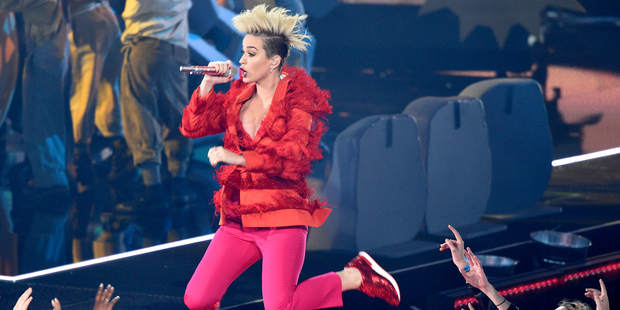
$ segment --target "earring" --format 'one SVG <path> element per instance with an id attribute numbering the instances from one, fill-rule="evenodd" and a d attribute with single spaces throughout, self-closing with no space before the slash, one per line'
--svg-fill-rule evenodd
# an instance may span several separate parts
<path id="1" fill-rule="evenodd" d="M 270 73 L 273 72 L 273 71 L 275 68 L 276 67 L 271 67 L 270 69 Z"/>

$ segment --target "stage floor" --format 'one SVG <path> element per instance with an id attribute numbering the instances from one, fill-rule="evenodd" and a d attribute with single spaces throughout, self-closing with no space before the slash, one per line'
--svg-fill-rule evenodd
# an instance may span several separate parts
<path id="1" fill-rule="evenodd" d="M 575 232 L 593 241 L 587 256 L 592 257 L 618 251 L 616 237 L 620 232 L 620 198 L 617 194 L 620 189 L 620 154 L 554 168 L 549 186 L 539 206 L 561 207 L 562 213 L 516 219 L 485 217 L 482 221 L 507 224 L 508 230 L 465 241 L 478 254 L 500 255 L 519 260 L 514 276 L 540 268 L 533 263 L 533 251 L 529 233 L 533 231 L 550 229 L 564 232 Z M 183 300 L 184 288 L 207 247 L 209 240 L 63 271 L 35 276 L 23 275 L 16 281 L 0 281 L 0 308 L 9 308 L 26 287 L 34 287 L 33 309 L 48 307 L 50 299 L 57 297 L 71 309 L 86 309 L 99 283 L 112 284 L 121 298 L 115 309 L 184 309 Z M 402 309 L 425 309 L 427 297 L 435 293 L 464 286 L 462 279 L 452 265 L 449 254 L 437 251 L 440 241 L 426 238 L 425 241 L 437 241 L 437 248 L 398 259 L 375 257 L 384 268 L 393 273 L 401 288 L 402 294 Z M 222 302 L 222 309 L 262 309 L 261 298 L 261 268 L 258 262 L 232 284 Z M 323 273 L 341 269 L 356 253 L 308 252 L 301 276 L 301 280 Z M 386 309 L 391 308 L 380 301 L 364 297 L 358 292 L 348 292 L 344 294 L 345 309 Z"/>
<path id="2" fill-rule="evenodd" d="M 465 241 L 478 254 L 500 255 L 520 260 L 515 269 L 515 276 L 540 269 L 533 259 L 534 249 L 529 235 L 531 231 L 548 230 L 577 233 L 593 241 L 587 257 L 596 257 L 620 250 L 616 239 L 620 231 L 620 154 L 553 168 L 549 185 L 538 206 L 563 211 L 536 216 L 512 218 L 484 217 L 482 222 L 506 224 L 507 230 Z M 199 242 L 61 271 L 0 278 L 0 309 L 10 309 L 24 290 L 31 286 L 34 290 L 31 309 L 50 308 L 50 299 L 57 298 L 63 303 L 63 309 L 92 309 L 92 301 L 99 283 L 112 284 L 121 298 L 114 309 L 185 309 L 183 298 L 185 287 L 210 242 L 206 240 Z M 331 148 L 338 133 L 357 121 L 371 115 L 400 113 L 412 100 L 425 96 L 454 96 L 467 86 L 481 80 L 481 77 L 447 76 L 401 69 L 398 64 L 390 63 L 391 68 L 383 65 L 391 59 L 382 58 L 382 67 L 373 68 L 373 64 L 364 65 L 349 55 L 338 55 L 326 40 L 320 41 L 330 33 L 320 33 L 318 25 L 311 25 L 319 43 L 316 56 L 317 68 L 313 75 L 321 87 L 331 91 L 334 110 L 324 142 Z M 559 87 L 573 91 L 564 92 L 558 108 L 568 122 L 575 124 L 588 117 L 602 113 L 601 122 L 584 126 L 581 137 L 567 137 L 554 145 L 554 159 L 562 158 L 614 147 L 619 144 L 620 118 L 617 96 L 620 84 L 617 73 L 602 72 L 555 66 L 549 70 L 548 87 Z M 419 236 L 420 241 L 436 242 L 437 247 L 398 259 L 374 257 L 384 268 L 393 273 L 401 288 L 402 302 L 398 309 L 426 309 L 428 297 L 443 291 L 464 287 L 464 281 L 452 263 L 448 253 L 438 251 L 441 239 L 428 236 Z M 222 302 L 222 309 L 262 309 L 261 296 L 261 268 L 259 263 L 253 266 L 231 285 Z M 311 252 L 307 253 L 300 280 L 331 271 L 340 270 L 356 253 Z M 345 309 L 393 309 L 383 302 L 365 297 L 360 292 L 348 292 L 343 295 Z M 598 102 L 584 102 L 584 91 L 578 88 L 584 85 L 602 91 L 600 96 L 585 96 Z M 325 30 L 333 31 L 329 21 L 323 21 Z M 323 65 L 327 63 L 339 63 L 338 69 Z M 611 294 L 613 305 L 618 305 L 616 294 Z M 566 296 L 580 299 L 584 296 Z M 573 75 L 578 78 L 565 79 Z"/>

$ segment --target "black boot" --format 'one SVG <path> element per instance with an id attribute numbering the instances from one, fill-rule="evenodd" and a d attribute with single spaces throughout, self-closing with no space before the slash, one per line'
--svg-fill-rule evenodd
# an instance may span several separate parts
<path id="1" fill-rule="evenodd" d="M 110 171 L 108 175 L 108 181 L 112 184 L 133 182 L 138 179 L 139 175 L 138 170 L 133 163 L 133 156 L 124 138 L 115 139 L 111 144 L 112 152 L 110 159 Z"/>
<path id="2" fill-rule="evenodd" d="M 90 153 L 88 144 L 77 144 L 74 149 L 74 153 L 73 162 L 76 169 L 76 180 L 83 186 L 89 187 L 95 185 L 96 181 L 96 175 L 93 163 L 93 160 Z"/>
<path id="3" fill-rule="evenodd" d="M 115 207 L 115 213 L 122 215 L 151 216 L 157 217 L 164 216 L 168 216 L 170 211 L 170 203 L 169 198 L 163 188 L 162 184 L 154 184 L 156 185 L 145 186 L 143 191 L 140 197 L 136 199 L 119 203 Z"/>
<path id="4" fill-rule="evenodd" d="M 189 187 L 187 183 L 187 179 L 183 177 L 173 177 L 171 182 L 170 191 L 170 196 L 174 204 L 183 204 L 192 203 L 197 201 L 197 194 Z"/>

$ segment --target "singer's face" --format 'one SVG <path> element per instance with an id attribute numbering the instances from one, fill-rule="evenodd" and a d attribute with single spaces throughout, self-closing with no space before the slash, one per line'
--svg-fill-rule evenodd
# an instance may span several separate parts
<path id="1" fill-rule="evenodd" d="M 260 37 L 252 35 L 246 35 L 243 41 L 242 48 L 242 56 L 239 62 L 240 64 L 240 75 L 245 83 L 248 83 L 260 81 L 268 76 L 272 60 L 268 58 L 265 50 L 263 47 L 263 39 Z"/>

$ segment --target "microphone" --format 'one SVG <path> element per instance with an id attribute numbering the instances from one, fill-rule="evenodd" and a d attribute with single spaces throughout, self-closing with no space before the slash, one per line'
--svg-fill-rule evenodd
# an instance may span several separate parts
<path id="1" fill-rule="evenodd" d="M 233 76 L 237 75 L 238 70 L 237 67 L 233 66 L 224 74 L 223 75 L 216 72 L 216 68 L 212 67 L 204 66 L 181 66 L 180 69 L 181 72 L 187 72 L 191 74 L 192 75 L 200 75 L 221 76 L 226 77 Z"/>

